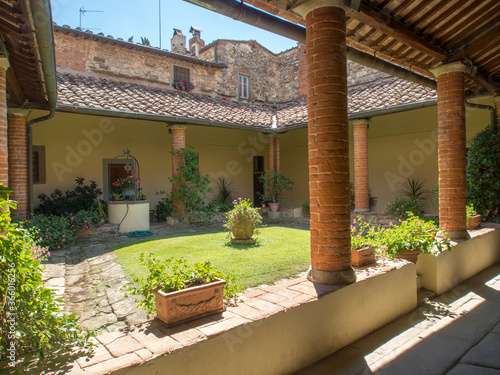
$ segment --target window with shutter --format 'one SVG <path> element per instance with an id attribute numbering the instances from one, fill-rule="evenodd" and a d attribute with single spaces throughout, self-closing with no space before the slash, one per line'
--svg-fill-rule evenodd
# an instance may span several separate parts
<path id="1" fill-rule="evenodd" d="M 242 74 L 238 73 L 238 97 L 241 98 L 246 99 L 250 99 L 250 77 L 247 75 Z"/>

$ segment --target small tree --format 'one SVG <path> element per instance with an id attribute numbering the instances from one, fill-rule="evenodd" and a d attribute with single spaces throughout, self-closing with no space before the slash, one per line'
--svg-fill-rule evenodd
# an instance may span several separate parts
<path id="1" fill-rule="evenodd" d="M 180 167 L 176 169 L 178 175 L 168 179 L 172 184 L 172 200 L 179 202 L 185 207 L 186 212 L 200 211 L 204 209 L 204 200 L 207 194 L 213 190 L 209 187 L 210 181 L 208 175 L 202 175 L 199 170 L 198 153 L 191 147 L 189 148 L 184 148 L 178 151 L 178 156 L 175 152 L 171 152 L 174 157 L 179 157 L 181 161 Z"/>
<path id="2" fill-rule="evenodd" d="M 287 178 L 283 172 L 278 172 L 274 170 L 273 171 L 269 171 L 264 175 L 258 178 L 263 182 L 266 194 L 259 194 L 261 198 L 265 201 L 270 201 L 274 203 L 278 203 L 284 199 L 284 191 L 288 191 L 292 190 L 293 183 L 294 183 L 293 179 Z"/>
<path id="3" fill-rule="evenodd" d="M 488 126 L 474 137 L 470 146 L 467 158 L 467 199 L 476 209 L 481 214 L 491 219 L 500 218 L 500 137 L 497 127 Z"/>

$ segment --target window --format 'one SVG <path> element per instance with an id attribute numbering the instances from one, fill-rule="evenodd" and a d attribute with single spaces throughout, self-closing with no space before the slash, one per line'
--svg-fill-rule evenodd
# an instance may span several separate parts
<path id="1" fill-rule="evenodd" d="M 33 184 L 46 184 L 45 158 L 45 146 L 32 146 L 32 162 Z"/>
<path id="2" fill-rule="evenodd" d="M 238 73 L 238 97 L 241 98 L 246 99 L 250 99 L 250 77 L 247 75 L 242 74 Z"/>
<path id="3" fill-rule="evenodd" d="M 174 82 L 177 82 L 182 80 L 185 81 L 190 81 L 190 72 L 188 68 L 181 68 L 183 67 L 174 66 Z"/>

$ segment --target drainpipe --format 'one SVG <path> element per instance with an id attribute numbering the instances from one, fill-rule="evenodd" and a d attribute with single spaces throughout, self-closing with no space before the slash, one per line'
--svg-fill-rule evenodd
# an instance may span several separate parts
<path id="1" fill-rule="evenodd" d="M 251 25 L 297 41 L 304 44 L 306 40 L 306 29 L 301 26 L 277 17 L 252 7 L 246 5 L 235 0 L 183 0 L 185 1 Z M 423 86 L 437 90 L 437 85 L 436 81 L 416 73 L 397 65 L 347 46 L 347 58 L 360 64 L 399 78 L 416 83 Z"/>
<path id="2" fill-rule="evenodd" d="M 498 129 L 498 125 L 497 120 L 496 111 L 494 107 L 489 105 L 475 103 L 471 103 L 466 100 L 468 99 L 465 99 L 465 105 L 466 107 L 482 109 L 489 110 L 490 112 L 490 120 L 491 128 L 494 133 L 496 133 Z"/>
<path id="3" fill-rule="evenodd" d="M 28 149 L 28 184 L 29 198 L 28 196 L 29 203 L 28 207 L 31 214 L 33 213 L 33 200 L 34 202 L 33 193 L 33 142 L 33 138 L 32 129 L 34 124 L 52 119 L 54 117 L 55 111 L 53 108 L 48 115 L 33 119 L 29 121 L 27 125 Z"/>
<path id="4" fill-rule="evenodd" d="M 51 110 L 55 110 L 57 103 L 57 91 L 56 68 L 54 47 L 53 26 L 51 13 L 50 0 L 31 0 L 30 2 L 35 34 L 38 46 L 43 74 L 49 109 Z"/>

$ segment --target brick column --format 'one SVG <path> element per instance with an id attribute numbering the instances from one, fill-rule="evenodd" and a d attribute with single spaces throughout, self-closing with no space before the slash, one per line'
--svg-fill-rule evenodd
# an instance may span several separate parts
<path id="1" fill-rule="evenodd" d="M 6 72 L 10 65 L 7 57 L 0 54 L 0 181 L 5 187 L 9 186 L 8 171 L 8 153 L 7 134 L 8 130 L 7 121 L 7 113 L 6 90 Z"/>
<path id="2" fill-rule="evenodd" d="M 346 11 L 343 7 L 344 1 L 331 0 L 326 7 L 324 1 L 303 3 L 293 10 L 304 16 L 306 24 L 306 57 L 308 92 L 308 137 L 311 249 L 311 266 L 308 273 L 308 279 L 314 282 L 324 284 L 348 284 L 354 282 L 356 277 L 351 265 L 350 240 L 350 193 L 349 170 L 349 143 L 347 99 L 346 38 Z"/>
<path id="3" fill-rule="evenodd" d="M 369 211 L 369 184 L 368 161 L 368 137 L 369 119 L 352 120 L 354 128 L 354 170 L 355 178 L 354 182 L 355 192 L 355 212 L 364 212 Z"/>
<path id="4" fill-rule="evenodd" d="M 272 171 L 271 172 L 275 170 L 275 164 L 276 166 L 276 171 L 280 173 L 280 141 L 279 136 L 275 134 L 272 134 L 268 137 L 270 137 L 269 144 L 269 171 Z M 275 161 L 275 154 L 276 156 L 276 164 Z M 275 150 L 275 144 L 276 146 L 276 153 Z"/>
<path id="5" fill-rule="evenodd" d="M 13 211 L 13 215 L 17 215 L 22 219 L 27 219 L 29 211 L 29 193 L 28 170 L 28 140 L 27 127 L 29 110 L 15 109 L 8 109 L 8 154 L 9 172 L 8 174 L 10 186 L 13 190 L 13 194 L 12 199 L 18 202 L 17 209 Z"/>
<path id="6" fill-rule="evenodd" d="M 176 177 L 179 176 L 178 168 L 180 168 L 182 161 L 179 152 L 181 149 L 186 147 L 185 136 L 185 130 L 188 126 L 178 125 L 174 125 L 170 127 L 170 129 L 172 138 L 171 139 L 173 156 L 172 154 L 172 177 Z M 173 198 L 173 214 L 179 215 L 185 213 L 185 206 Z M 172 193 L 174 193 L 174 188 L 172 185 Z"/>
<path id="7" fill-rule="evenodd" d="M 440 237 L 445 232 L 448 237 L 454 239 L 468 238 L 466 214 L 466 138 L 465 115 L 465 95 L 464 72 L 468 69 L 463 63 L 451 63 L 432 70 L 437 79 L 438 103 L 438 149 L 439 189 L 439 215 L 441 232 Z"/>

